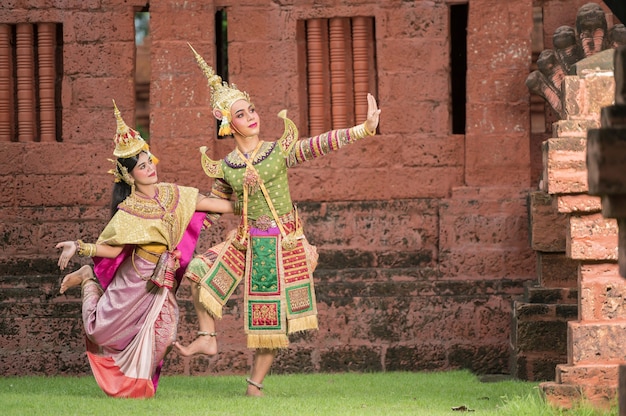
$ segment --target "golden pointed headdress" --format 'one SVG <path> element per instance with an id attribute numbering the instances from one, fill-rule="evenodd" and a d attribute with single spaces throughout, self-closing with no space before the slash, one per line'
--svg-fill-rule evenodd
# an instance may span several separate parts
<path id="1" fill-rule="evenodd" d="M 214 111 L 215 116 L 215 110 L 219 110 L 222 118 L 216 117 L 221 120 L 221 123 L 218 135 L 223 136 L 231 135 L 230 122 L 232 121 L 230 111 L 232 104 L 238 100 L 242 99 L 251 102 L 248 94 L 237 89 L 236 85 L 231 83 L 230 85 L 226 82 L 218 75 L 214 71 L 196 51 L 189 43 L 189 46 L 193 52 L 197 62 L 200 68 L 203 72 L 208 81 L 211 93 L 211 105 Z"/>
<path id="2" fill-rule="evenodd" d="M 127 125 L 122 118 L 119 110 L 116 105 L 114 99 L 113 102 L 115 119 L 116 117 L 117 129 L 114 138 L 115 149 L 114 149 L 113 154 L 118 158 L 127 158 L 135 156 L 143 150 L 147 150 L 149 149 L 147 144 L 138 132 Z"/>
<path id="3" fill-rule="evenodd" d="M 138 155 L 141 151 L 146 151 L 151 158 L 154 164 L 158 164 L 158 159 L 150 153 L 148 144 L 141 136 L 139 132 L 129 127 L 121 117 L 121 113 L 117 107 L 113 99 L 114 113 L 116 120 L 117 127 L 114 139 L 115 148 L 112 154 L 117 158 L 129 158 Z M 108 172 L 115 176 L 115 182 L 122 180 L 132 186 L 132 180 L 126 168 L 121 165 L 118 161 L 109 159 L 116 167 Z"/>

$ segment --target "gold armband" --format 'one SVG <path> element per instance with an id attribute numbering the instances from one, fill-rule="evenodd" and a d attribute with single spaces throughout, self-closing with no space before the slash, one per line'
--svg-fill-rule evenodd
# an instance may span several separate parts
<path id="1" fill-rule="evenodd" d="M 367 123 L 363 123 L 361 124 L 353 127 L 349 129 L 350 134 L 350 138 L 349 142 L 355 141 L 366 137 L 375 135 L 375 132 L 372 132 L 367 129 L 366 124 Z"/>
<path id="2" fill-rule="evenodd" d="M 238 216 L 242 214 L 243 210 L 243 201 L 240 201 L 238 200 L 234 202 L 233 211 L 234 215 L 236 215 Z"/>
<path id="3" fill-rule="evenodd" d="M 95 256 L 96 252 L 96 244 L 86 243 L 85 243 L 81 240 L 77 240 L 75 243 L 77 247 L 77 252 L 80 257 L 91 257 Z"/>

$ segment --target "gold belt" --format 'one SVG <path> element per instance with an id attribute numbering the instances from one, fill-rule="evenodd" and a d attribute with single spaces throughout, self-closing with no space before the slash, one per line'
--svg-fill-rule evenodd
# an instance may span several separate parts
<path id="1" fill-rule="evenodd" d="M 249 220 L 250 227 L 253 227 L 263 231 L 267 231 L 268 229 L 278 227 L 277 223 L 268 215 L 262 215 L 255 220 Z M 282 224 L 286 224 L 295 220 L 294 211 L 292 211 L 278 218 Z"/>
<path id="2" fill-rule="evenodd" d="M 141 257 L 141 258 L 154 264 L 157 264 L 160 257 L 160 254 L 156 254 L 148 251 L 138 246 L 135 249 L 136 256 Z"/>

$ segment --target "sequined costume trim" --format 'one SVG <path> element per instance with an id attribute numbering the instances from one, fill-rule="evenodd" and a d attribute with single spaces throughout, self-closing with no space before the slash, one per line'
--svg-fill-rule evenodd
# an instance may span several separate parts
<path id="1" fill-rule="evenodd" d="M 133 193 L 118 205 L 118 209 L 138 217 L 148 219 L 161 219 L 165 212 L 170 213 L 176 210 L 180 196 L 178 187 L 167 183 L 156 184 L 156 194 L 154 198 L 149 198 Z"/>

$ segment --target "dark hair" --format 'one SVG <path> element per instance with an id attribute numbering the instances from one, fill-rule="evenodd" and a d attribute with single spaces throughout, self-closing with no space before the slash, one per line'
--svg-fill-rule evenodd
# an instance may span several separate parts
<path id="1" fill-rule="evenodd" d="M 118 205 L 126 199 L 130 195 L 132 190 L 130 185 L 129 185 L 121 179 L 120 181 L 115 183 L 113 187 L 111 206 L 111 217 L 116 213 L 118 209 Z M 138 154 L 134 156 L 127 158 L 117 158 L 117 162 L 127 169 L 130 174 L 134 168 L 137 164 L 140 154 L 145 152 L 143 151 Z M 116 168 L 117 172 L 121 175 L 120 167 L 116 163 Z"/>

